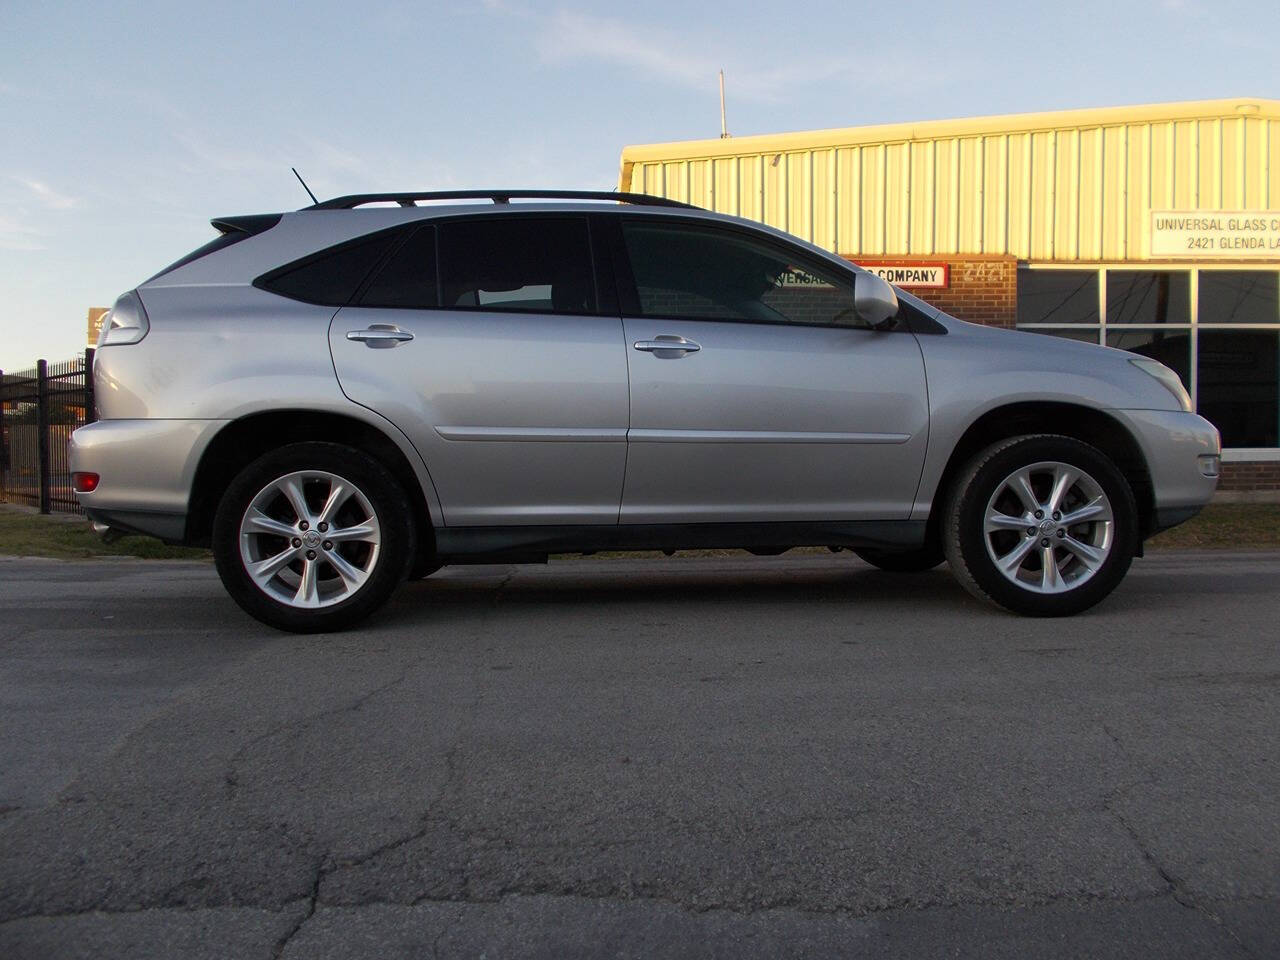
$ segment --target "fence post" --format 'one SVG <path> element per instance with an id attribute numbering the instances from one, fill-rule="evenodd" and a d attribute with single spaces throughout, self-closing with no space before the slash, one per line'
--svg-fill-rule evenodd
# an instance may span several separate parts
<path id="1" fill-rule="evenodd" d="M 96 419 L 95 399 L 93 373 L 93 366 L 95 354 L 94 348 L 90 347 L 85 349 L 84 362 L 84 401 L 85 407 L 84 424 L 93 423 Z"/>
<path id="2" fill-rule="evenodd" d="M 37 428 L 39 493 L 40 513 L 45 514 L 51 513 L 50 441 L 50 418 L 47 363 L 43 358 L 37 361 Z"/>
<path id="3" fill-rule="evenodd" d="M 0 368 L 0 503 L 8 502 L 7 488 L 9 465 L 8 432 L 5 414 L 6 400 L 7 400 L 3 370 Z"/>

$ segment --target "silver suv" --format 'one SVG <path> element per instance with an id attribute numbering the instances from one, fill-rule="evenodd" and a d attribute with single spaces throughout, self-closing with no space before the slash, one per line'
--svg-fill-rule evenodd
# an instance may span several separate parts
<path id="1" fill-rule="evenodd" d="M 225 588 L 251 616 L 289 631 L 339 630 L 374 612 L 403 580 L 425 577 L 442 564 L 540 562 L 550 553 L 716 547 L 771 554 L 805 544 L 847 549 L 888 572 L 926 571 L 946 561 L 968 591 L 1023 615 L 1069 615 L 1097 603 L 1117 585 L 1147 537 L 1194 515 L 1213 495 L 1220 457 L 1217 430 L 1195 414 L 1176 374 L 1153 360 L 1112 349 L 962 323 L 832 254 L 760 225 L 648 196 L 539 190 L 343 196 L 293 213 L 215 219 L 219 237 L 119 298 L 105 323 L 94 370 L 99 421 L 74 432 L 71 458 L 84 509 L 102 530 L 139 532 L 182 544 L 211 544 Z"/>

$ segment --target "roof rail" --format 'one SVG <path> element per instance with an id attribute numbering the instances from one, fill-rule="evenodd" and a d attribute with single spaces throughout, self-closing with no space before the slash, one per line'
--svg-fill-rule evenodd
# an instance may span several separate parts
<path id="1" fill-rule="evenodd" d="M 694 205 L 661 197 L 637 193 L 532 189 L 528 190 L 460 190 L 425 192 L 356 194 L 329 199 L 301 209 L 306 210 L 327 210 L 350 209 L 366 204 L 392 202 L 404 207 L 414 207 L 420 201 L 467 199 L 490 199 L 496 204 L 508 204 L 512 198 L 528 199 L 609 200 L 636 205 L 689 208 L 697 209 Z"/>

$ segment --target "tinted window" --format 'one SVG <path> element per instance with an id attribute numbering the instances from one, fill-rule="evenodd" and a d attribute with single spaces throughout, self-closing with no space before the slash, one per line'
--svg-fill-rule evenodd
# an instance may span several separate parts
<path id="1" fill-rule="evenodd" d="M 1141 324 L 1190 324 L 1190 277 L 1187 271 L 1134 272 L 1107 270 L 1107 323 Z"/>
<path id="2" fill-rule="evenodd" d="M 1280 354 L 1280 333 L 1272 331 L 1217 331 L 1201 330 L 1198 345 L 1198 412 L 1218 427 L 1224 447 L 1275 447 L 1280 417 L 1280 378 L 1277 371 L 1277 359 Z"/>
<path id="3" fill-rule="evenodd" d="M 698 226 L 641 221 L 625 221 L 622 228 L 636 286 L 641 316 L 723 319 L 806 324 L 859 324 L 854 308 L 852 279 L 801 264 L 782 247 L 756 241 L 737 233 Z"/>
<path id="4" fill-rule="evenodd" d="M 360 301 L 363 306 L 386 307 L 430 308 L 439 306 L 436 253 L 435 227 L 427 226 L 420 229 L 394 253 L 367 287 Z"/>
<path id="5" fill-rule="evenodd" d="M 255 280 L 255 285 L 297 300 L 324 305 L 342 306 L 348 303 L 366 277 L 403 234 L 403 230 L 398 228 L 341 244 L 268 273 Z"/>
<path id="6" fill-rule="evenodd" d="M 491 311 L 531 311 L 582 314 L 596 312 L 596 301 L 586 219 L 530 217 L 510 218 L 480 217 L 442 224 L 439 229 L 440 294 L 442 306 L 453 309 L 477 309 Z"/>
<path id="7" fill-rule="evenodd" d="M 1201 270 L 1199 274 L 1199 322 L 1203 324 L 1224 323 L 1261 323 L 1274 324 L 1280 321 L 1280 274 L 1269 271 L 1229 271 Z"/>
<path id="8" fill-rule="evenodd" d="M 1100 323 L 1098 304 L 1099 297 L 1098 271 L 1050 270 L 1020 269 L 1017 280 L 1017 323 Z"/>

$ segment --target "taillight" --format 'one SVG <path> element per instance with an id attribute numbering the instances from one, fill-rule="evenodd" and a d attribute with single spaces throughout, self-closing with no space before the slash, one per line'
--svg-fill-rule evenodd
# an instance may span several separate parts
<path id="1" fill-rule="evenodd" d="M 75 492 L 80 493 L 90 493 L 96 490 L 100 481 L 100 477 L 97 473 L 87 472 L 74 472 L 72 475 L 72 481 Z"/>
<path id="2" fill-rule="evenodd" d="M 149 320 L 144 307 L 136 291 L 130 291 L 120 296 L 103 320 L 97 347 L 137 343 L 146 336 L 149 330 Z"/>

